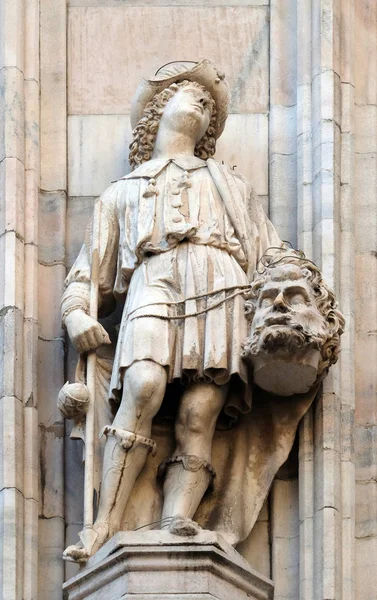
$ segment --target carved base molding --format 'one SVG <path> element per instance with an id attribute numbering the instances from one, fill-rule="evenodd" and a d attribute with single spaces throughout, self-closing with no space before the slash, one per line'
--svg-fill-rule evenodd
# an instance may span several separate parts
<path id="1" fill-rule="evenodd" d="M 178 537 L 164 531 L 150 531 L 146 532 L 121 532 L 115 535 L 87 564 L 79 573 L 64 584 L 64 600 L 95 600 L 105 598 L 116 600 L 150 600 L 152 597 L 157 600 L 247 600 L 273 600 L 274 588 L 272 581 L 251 569 L 244 559 L 217 533 L 204 531 L 194 537 Z"/>

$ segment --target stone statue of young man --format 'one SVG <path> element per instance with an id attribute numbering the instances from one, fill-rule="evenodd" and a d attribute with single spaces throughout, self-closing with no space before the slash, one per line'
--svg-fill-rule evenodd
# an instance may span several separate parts
<path id="1" fill-rule="evenodd" d="M 130 154 L 131 173 L 109 187 L 100 198 L 99 304 L 102 314 L 111 313 L 115 299 L 125 300 L 107 398 L 118 406 L 113 422 L 104 424 L 102 432 L 106 437 L 98 512 L 93 527 L 95 542 L 90 548 L 80 543 L 67 549 L 64 558 L 83 562 L 122 526 L 123 514 L 139 475 L 145 473 L 148 455 L 157 449 L 152 434 L 152 424 L 162 404 L 168 384 L 178 380 L 183 386 L 182 396 L 175 399 L 176 409 L 174 432 L 175 447 L 163 462 L 163 508 L 158 517 L 174 534 L 195 535 L 199 526 L 192 520 L 214 478 L 213 439 L 220 418 L 230 424 L 251 411 L 251 392 L 247 362 L 241 357 L 242 344 L 247 336 L 248 322 L 245 313 L 245 296 L 257 264 L 267 248 L 282 246 L 279 238 L 243 177 L 212 159 L 217 139 L 223 131 L 227 115 L 229 96 L 224 77 L 209 60 L 198 63 L 173 63 L 160 70 L 154 79 L 142 82 L 135 96 L 131 117 L 134 128 Z M 81 355 L 109 342 L 108 335 L 101 325 L 89 315 L 91 257 L 89 226 L 88 238 L 69 274 L 62 302 L 62 317 L 71 340 Z M 223 518 L 222 523 L 230 528 L 229 540 L 233 543 L 245 536 L 261 503 L 258 499 L 252 518 L 242 516 L 242 526 Z M 260 498 L 267 493 L 269 484 L 265 483 Z"/>

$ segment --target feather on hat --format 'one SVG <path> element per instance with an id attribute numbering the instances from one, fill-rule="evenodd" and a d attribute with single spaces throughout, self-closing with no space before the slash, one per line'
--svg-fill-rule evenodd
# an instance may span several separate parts
<path id="1" fill-rule="evenodd" d="M 173 83 L 178 83 L 185 80 L 194 81 L 204 86 L 212 96 L 216 104 L 217 111 L 216 126 L 216 136 L 219 137 L 223 131 L 228 114 L 229 98 L 229 90 L 223 73 L 219 71 L 211 61 L 207 60 L 203 60 L 199 62 L 185 61 L 176 61 L 167 64 L 160 68 L 152 79 L 143 79 L 137 89 L 131 105 L 131 114 L 130 116 L 132 128 L 135 128 L 141 117 L 147 104 L 152 100 L 154 96 L 168 87 Z"/>

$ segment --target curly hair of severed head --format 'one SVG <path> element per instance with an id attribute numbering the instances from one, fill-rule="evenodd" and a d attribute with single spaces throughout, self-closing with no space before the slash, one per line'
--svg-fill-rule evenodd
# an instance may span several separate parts
<path id="1" fill-rule="evenodd" d="M 245 305 L 247 319 L 251 322 L 256 310 L 259 297 L 264 285 L 273 279 L 281 280 L 279 276 L 280 267 L 285 265 L 291 266 L 293 271 L 296 271 L 295 278 L 300 277 L 299 268 L 302 276 L 312 290 L 317 309 L 324 319 L 324 327 L 322 331 L 315 334 L 305 330 L 292 331 L 293 337 L 300 337 L 298 345 L 303 346 L 307 344 L 319 348 L 321 355 L 318 370 L 318 376 L 326 374 L 332 364 L 336 363 L 340 349 L 340 336 L 344 332 L 345 320 L 338 308 L 334 293 L 329 289 L 323 280 L 320 270 L 313 262 L 306 258 L 304 253 L 290 248 L 286 244 L 281 248 L 269 248 L 261 260 L 262 269 L 257 270 L 251 285 Z M 255 354 L 257 342 L 255 335 L 245 343 L 243 355 Z"/>
<path id="2" fill-rule="evenodd" d="M 165 107 L 169 100 L 182 88 L 189 85 L 198 89 L 206 93 L 211 103 L 211 117 L 209 125 L 205 134 L 197 143 L 194 152 L 196 156 L 205 160 L 214 155 L 216 147 L 216 105 L 214 100 L 211 95 L 205 87 L 196 82 L 185 80 L 179 83 L 174 83 L 156 95 L 146 106 L 143 115 L 133 131 L 133 139 L 130 145 L 129 161 L 132 170 L 147 161 L 151 159 L 160 121 Z"/>

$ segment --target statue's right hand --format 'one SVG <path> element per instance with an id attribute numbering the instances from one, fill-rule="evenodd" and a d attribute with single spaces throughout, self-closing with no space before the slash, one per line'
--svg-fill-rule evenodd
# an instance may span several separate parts
<path id="1" fill-rule="evenodd" d="M 65 322 L 69 336 L 76 349 L 80 354 L 92 350 L 94 350 L 103 344 L 110 344 L 111 342 L 109 337 L 106 331 L 98 321 L 89 316 L 83 311 L 78 309 L 73 311 L 66 317 Z"/>

